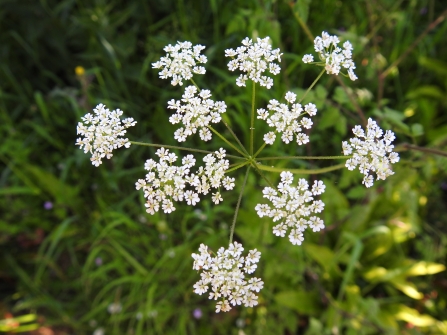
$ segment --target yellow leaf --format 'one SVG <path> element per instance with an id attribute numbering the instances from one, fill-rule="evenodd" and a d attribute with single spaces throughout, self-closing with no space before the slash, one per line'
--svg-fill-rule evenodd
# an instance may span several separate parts
<path id="1" fill-rule="evenodd" d="M 363 274 L 364 278 L 368 280 L 369 281 L 375 282 L 380 281 L 384 278 L 388 271 L 385 268 L 381 267 L 375 267 L 371 269 Z"/>
<path id="2" fill-rule="evenodd" d="M 437 325 L 438 321 L 429 315 L 421 314 L 416 310 L 411 308 L 404 305 L 399 305 L 397 313 L 395 314 L 395 318 L 399 320 L 405 321 L 414 325 L 418 327 L 427 327 Z"/>
<path id="3" fill-rule="evenodd" d="M 401 291 L 408 296 L 414 299 L 420 300 L 425 296 L 420 292 L 418 291 L 416 287 L 413 283 L 407 282 L 402 278 L 395 278 L 389 282 L 396 288 Z"/>
<path id="4" fill-rule="evenodd" d="M 428 275 L 438 273 L 446 270 L 446 267 L 442 264 L 434 263 L 430 262 L 420 261 L 411 266 L 411 268 L 404 274 L 408 276 L 413 276 Z"/>

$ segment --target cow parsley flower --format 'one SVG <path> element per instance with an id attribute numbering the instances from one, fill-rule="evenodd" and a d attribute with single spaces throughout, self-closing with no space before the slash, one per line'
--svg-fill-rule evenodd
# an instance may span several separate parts
<path id="1" fill-rule="evenodd" d="M 395 174 L 391 169 L 391 165 L 399 161 L 399 155 L 391 150 L 395 147 L 391 144 L 395 138 L 394 132 L 387 130 L 383 136 L 383 130 L 378 126 L 376 122 L 369 118 L 368 120 L 366 136 L 363 129 L 358 125 L 354 127 L 352 131 L 356 137 L 350 139 L 349 142 L 342 142 L 343 151 L 344 155 L 351 155 L 353 152 L 353 157 L 346 161 L 346 167 L 352 171 L 358 166 L 360 171 L 364 176 L 362 183 L 368 188 L 372 186 L 374 179 L 371 172 L 376 172 L 376 180 L 380 179 L 384 180 L 389 176 Z"/>
<path id="2" fill-rule="evenodd" d="M 163 57 L 158 61 L 152 64 L 153 68 L 161 69 L 159 76 L 163 79 L 172 78 L 171 84 L 174 86 L 179 85 L 183 85 L 182 79 L 188 80 L 192 78 L 193 73 L 200 74 L 204 74 L 206 71 L 204 67 L 197 65 L 199 63 L 206 63 L 208 58 L 200 53 L 205 47 L 201 45 L 197 45 L 193 46 L 191 42 L 186 41 L 184 42 L 177 42 L 177 44 L 173 46 L 170 44 L 163 49 L 168 54 L 164 57 Z"/>
<path id="3" fill-rule="evenodd" d="M 233 58 L 228 64 L 229 71 L 234 71 L 238 69 L 248 74 L 242 74 L 237 78 L 236 83 L 239 86 L 245 86 L 246 80 L 250 79 L 259 84 L 269 89 L 273 86 L 273 79 L 262 74 L 267 70 L 273 75 L 277 75 L 280 71 L 280 66 L 275 61 L 280 62 L 282 54 L 278 48 L 273 50 L 269 42 L 269 37 L 263 38 L 258 38 L 256 43 L 247 37 L 242 41 L 242 45 L 235 50 L 233 49 L 229 49 L 225 50 L 225 56 Z"/>
<path id="4" fill-rule="evenodd" d="M 342 68 L 347 69 L 347 74 L 352 81 L 358 79 L 354 72 L 355 65 L 352 59 L 352 52 L 353 48 L 351 43 L 347 41 L 343 43 L 343 49 L 338 46 L 340 42 L 337 36 L 332 36 L 323 31 L 321 36 L 316 37 L 314 41 L 314 47 L 320 58 L 321 62 L 314 62 L 315 64 L 324 66 L 328 74 L 333 74 L 338 75 L 342 69 Z M 306 63 L 314 63 L 313 55 L 308 54 L 303 56 L 302 62 Z"/>
<path id="5" fill-rule="evenodd" d="M 211 288 L 209 295 L 209 299 L 218 300 L 216 307 L 216 313 L 222 312 L 228 312 L 234 306 L 243 304 L 246 307 L 252 307 L 258 305 L 258 297 L 255 293 L 259 292 L 263 287 L 264 283 L 261 279 L 254 277 L 250 279 L 245 278 L 247 274 L 251 274 L 256 270 L 261 254 L 257 249 L 250 250 L 247 256 L 243 257 L 241 253 L 245 250 L 240 243 L 235 242 L 230 244 L 228 249 L 220 248 L 214 258 L 210 253 L 207 246 L 203 244 L 200 245 L 199 250 L 200 254 L 191 254 L 194 260 L 193 269 L 200 271 L 201 279 L 194 284 L 194 292 L 200 295 L 207 292 Z"/>
<path id="6" fill-rule="evenodd" d="M 310 129 L 313 123 L 310 119 L 302 116 L 306 114 L 313 116 L 317 114 L 317 109 L 315 105 L 311 103 L 308 104 L 303 107 L 298 103 L 294 103 L 296 99 L 296 94 L 292 92 L 287 92 L 285 98 L 288 104 L 279 103 L 276 99 L 269 100 L 268 111 L 262 108 L 257 110 L 258 115 L 258 119 L 266 120 L 270 127 L 276 128 L 276 131 L 265 134 L 264 141 L 268 144 L 273 144 L 276 137 L 276 133 L 282 133 L 282 141 L 287 144 L 295 138 L 297 143 L 301 145 L 309 142 L 309 137 L 302 132 L 303 128 Z"/>
<path id="7" fill-rule="evenodd" d="M 129 148 L 131 144 L 127 138 L 123 138 L 127 128 L 134 126 L 137 122 L 132 118 L 120 119 L 123 113 L 119 108 L 111 112 L 104 104 L 98 104 L 94 110 L 94 115 L 87 113 L 77 125 L 77 134 L 85 137 L 77 138 L 76 145 L 80 145 L 80 149 L 84 148 L 85 153 L 89 152 L 92 154 L 91 161 L 94 166 L 99 166 L 102 162 L 102 158 L 110 159 L 113 156 L 112 151 L 123 146 Z"/>
<path id="8" fill-rule="evenodd" d="M 179 159 L 174 153 L 170 153 L 168 149 L 162 148 L 156 151 L 156 155 L 159 156 L 159 163 L 149 158 L 146 162 L 144 167 L 147 172 L 145 179 L 139 179 L 135 185 L 137 190 L 143 189 L 145 198 L 147 198 L 146 205 L 146 211 L 151 214 L 155 214 L 161 208 L 163 212 L 168 214 L 175 211 L 174 201 L 183 201 L 190 205 L 195 206 L 200 200 L 199 194 L 207 195 L 212 189 L 218 190 L 212 195 L 212 200 L 216 205 L 223 200 L 220 194 L 220 186 L 230 191 L 234 186 L 234 179 L 224 175 L 229 166 L 229 161 L 224 158 L 226 154 L 224 149 L 215 152 L 204 157 L 205 166 L 200 166 L 196 172 L 192 173 L 190 169 L 195 165 L 196 161 L 193 155 L 188 155 L 182 159 L 182 165 L 178 166 L 172 165 Z"/>
<path id="9" fill-rule="evenodd" d="M 184 126 L 176 130 L 173 137 L 180 142 L 184 142 L 188 136 L 195 134 L 198 129 L 201 140 L 207 141 L 212 138 L 212 132 L 206 127 L 211 123 L 217 123 L 221 121 L 221 114 L 226 112 L 226 104 L 222 101 L 215 102 L 209 98 L 212 96 L 209 90 L 202 90 L 197 95 L 197 88 L 194 86 L 187 86 L 181 100 L 176 101 L 173 99 L 168 102 L 168 109 L 176 109 L 176 113 L 171 116 L 169 120 L 173 125 L 181 122 Z"/>
<path id="10" fill-rule="evenodd" d="M 277 190 L 270 187 L 265 187 L 263 191 L 263 197 L 270 201 L 273 205 L 263 204 L 258 204 L 255 208 L 259 217 L 267 216 L 273 218 L 273 222 L 280 221 L 280 223 L 273 228 L 273 233 L 277 236 L 284 237 L 290 227 L 289 239 L 293 245 L 301 245 L 304 239 L 303 232 L 309 227 L 315 232 L 325 228 L 323 220 L 311 214 L 323 212 L 324 204 L 321 200 L 314 200 L 315 196 L 322 194 L 325 190 L 325 184 L 321 181 L 315 181 L 310 190 L 308 182 L 304 179 L 299 179 L 297 186 L 292 186 L 293 178 L 292 172 L 287 171 L 281 172 L 281 181 L 278 186 Z"/>
<path id="11" fill-rule="evenodd" d="M 122 310 L 122 305 L 120 303 L 114 302 L 110 304 L 109 304 L 107 308 L 108 312 L 111 314 L 117 314 L 121 312 Z"/>

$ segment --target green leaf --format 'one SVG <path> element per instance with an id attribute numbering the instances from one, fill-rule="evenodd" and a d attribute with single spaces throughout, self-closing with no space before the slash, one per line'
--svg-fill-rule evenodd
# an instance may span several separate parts
<path id="1" fill-rule="evenodd" d="M 425 97 L 437 99 L 441 101 L 445 101 L 445 99 L 446 93 L 442 91 L 439 87 L 432 85 L 423 85 L 425 86 L 420 86 L 415 89 L 410 91 L 406 94 L 406 98 L 411 100 L 419 98 L 423 98 Z"/>
<path id="2" fill-rule="evenodd" d="M 301 18 L 304 23 L 306 23 L 308 18 L 309 10 L 309 6 L 311 2 L 311 0 L 297 0 L 292 9 L 295 13 L 297 15 Z"/>
<path id="3" fill-rule="evenodd" d="M 277 303 L 286 307 L 293 309 L 302 314 L 316 316 L 321 312 L 322 308 L 320 303 L 321 299 L 317 291 L 285 291 L 275 295 L 275 299 Z"/>
<path id="4" fill-rule="evenodd" d="M 35 92 L 34 97 L 37 104 L 45 121 L 45 122 L 49 123 L 50 120 L 47 105 L 46 105 L 42 95 L 40 92 Z"/>
<path id="5" fill-rule="evenodd" d="M 308 242 L 303 245 L 304 251 L 306 252 L 307 256 L 311 258 L 321 265 L 325 270 L 328 274 L 329 272 L 333 271 L 334 267 L 336 267 L 336 263 L 334 261 L 334 257 L 335 255 L 333 251 L 327 247 L 314 244 Z"/>
<path id="6" fill-rule="evenodd" d="M 334 96 L 334 100 L 343 105 L 349 103 L 349 98 L 345 91 L 342 87 L 338 86 L 335 89 Z"/>
<path id="7" fill-rule="evenodd" d="M 419 59 L 419 64 L 424 67 L 431 70 L 436 74 L 441 76 L 443 78 L 447 77 L 447 63 L 444 62 L 437 59 L 430 58 L 421 56 Z"/>
<path id="8" fill-rule="evenodd" d="M 392 232 L 387 226 L 381 225 L 372 228 L 365 233 L 369 235 L 364 242 L 365 246 L 364 253 L 364 257 L 366 260 L 370 260 L 379 256 L 385 253 L 390 249 L 393 244 L 393 237 Z"/>
<path id="9" fill-rule="evenodd" d="M 109 242 L 120 255 L 141 274 L 145 276 L 147 276 L 149 273 L 135 258 L 116 241 L 112 239 L 108 239 Z"/>
<path id="10" fill-rule="evenodd" d="M 9 187 L 1 189 L 0 190 L 0 195 L 12 195 L 23 194 L 38 195 L 40 192 L 36 189 L 28 187 L 24 187 L 16 186 L 17 187 L 12 186 L 14 187 Z"/>
<path id="11" fill-rule="evenodd" d="M 241 15 L 234 15 L 232 18 L 232 20 L 228 22 L 226 30 L 226 35 L 229 35 L 233 33 L 236 33 L 247 30 L 246 29 L 246 23 L 245 18 Z"/>
<path id="12" fill-rule="evenodd" d="M 406 117 L 403 113 L 393 110 L 387 107 L 384 107 L 383 119 L 387 121 L 397 128 L 401 130 L 403 132 L 408 135 L 410 135 L 410 129 L 408 125 L 402 122 L 402 120 Z"/>
<path id="13" fill-rule="evenodd" d="M 80 200 L 77 196 L 78 192 L 78 187 L 73 187 L 61 181 L 57 177 L 50 173 L 37 166 L 28 164 L 26 165 L 20 165 L 15 168 L 19 170 L 25 175 L 26 175 L 31 179 L 38 185 L 40 189 L 48 193 L 56 199 L 60 203 L 66 204 L 73 207 L 81 206 L 80 204 Z"/>
<path id="14" fill-rule="evenodd" d="M 411 131 L 414 137 L 415 136 L 420 136 L 424 134 L 424 129 L 422 125 L 418 123 L 416 123 L 411 125 Z"/>
<path id="15" fill-rule="evenodd" d="M 320 130 L 323 130 L 330 127 L 335 126 L 340 116 L 340 113 L 338 109 L 334 107 L 327 107 L 324 112 L 324 113 L 321 114 L 321 118 L 318 122 L 318 126 Z"/>

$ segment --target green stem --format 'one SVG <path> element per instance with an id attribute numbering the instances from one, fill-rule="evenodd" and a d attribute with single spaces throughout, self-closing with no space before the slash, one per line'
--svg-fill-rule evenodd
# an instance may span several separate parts
<path id="1" fill-rule="evenodd" d="M 236 208 L 232 224 L 230 232 L 230 239 L 229 243 L 230 245 L 233 241 L 233 238 L 235 226 L 237 218 L 238 212 L 240 205 L 244 189 L 247 182 L 248 177 L 251 166 L 249 165 L 247 169 L 243 183 L 241 188 L 241 192 L 240 192 Z"/>
<path id="2" fill-rule="evenodd" d="M 176 146 L 160 144 L 148 143 L 141 142 L 129 141 L 131 144 L 144 146 L 155 147 L 161 148 L 162 147 L 170 149 L 174 149 L 186 151 L 202 153 L 209 154 L 214 154 L 214 152 L 212 151 L 202 150 L 198 149 L 188 148 Z M 245 157 L 243 157 L 232 155 L 226 154 L 226 157 L 236 159 L 245 159 Z"/>
<path id="3" fill-rule="evenodd" d="M 193 84 L 198 90 L 200 93 L 201 91 L 201 89 L 199 87 L 192 78 L 190 80 Z"/>
<path id="4" fill-rule="evenodd" d="M 217 131 L 211 126 L 209 124 L 207 127 L 215 134 L 231 147 L 243 156 L 245 157 L 247 155 L 245 154 L 230 142 Z"/>
<path id="5" fill-rule="evenodd" d="M 245 148 L 240 141 L 236 135 L 226 122 L 223 119 L 222 121 L 227 128 L 230 132 L 239 145 L 240 147 L 245 153 L 248 157 L 248 153 Z M 191 81 L 198 90 L 200 93 L 201 89 L 199 87 L 191 77 Z"/>
<path id="6" fill-rule="evenodd" d="M 225 171 L 227 172 L 224 173 L 228 173 L 236 170 L 245 166 L 249 164 L 251 162 L 248 160 L 244 162 L 239 164 L 236 164 L 231 168 Z"/>
<path id="7" fill-rule="evenodd" d="M 259 161 L 264 160 L 282 160 L 282 159 L 286 160 L 290 159 L 311 160 L 329 160 L 334 159 L 332 160 L 339 159 L 347 159 L 353 157 L 351 156 L 285 156 L 283 157 L 279 156 L 276 156 L 272 157 L 265 157 L 255 158 Z"/>
<path id="8" fill-rule="evenodd" d="M 266 181 L 269 186 L 275 189 L 277 188 L 267 179 L 259 168 L 259 164 L 257 164 L 254 162 L 253 161 L 252 165 L 261 177 Z"/>
<path id="9" fill-rule="evenodd" d="M 262 151 L 265 147 L 267 143 L 265 141 L 263 144 L 257 151 L 253 156 L 253 159 L 257 157 L 258 154 L 262 152 Z"/>
<path id="10" fill-rule="evenodd" d="M 318 76 L 313 82 L 309 88 L 307 90 L 300 100 L 299 99 L 298 103 L 301 103 L 304 99 L 308 93 L 315 85 L 324 73 L 327 70 L 323 69 Z"/>
<path id="11" fill-rule="evenodd" d="M 255 91 L 256 83 L 254 82 L 252 82 L 253 87 L 252 92 L 252 103 L 251 116 L 250 135 L 250 155 L 253 155 L 254 137 L 254 123 L 255 105 Z"/>
<path id="12" fill-rule="evenodd" d="M 346 165 L 342 164 L 340 164 L 333 166 L 324 168 L 316 169 L 295 169 L 279 168 L 267 166 L 261 164 L 257 164 L 257 167 L 261 170 L 272 172 L 279 172 L 288 171 L 294 174 L 320 174 L 328 172 L 337 170 L 342 168 Z"/>
<path id="13" fill-rule="evenodd" d="M 301 17 L 298 11 L 297 11 L 293 9 L 292 11 L 296 19 L 301 27 L 302 28 L 309 39 L 311 41 L 315 40 L 310 30 L 303 19 Z M 290 6 L 292 7 L 294 3 L 292 2 L 290 2 Z"/>
<path id="14" fill-rule="evenodd" d="M 228 124 L 222 119 L 222 121 L 227 128 L 230 132 L 239 145 L 242 150 L 244 151 L 247 156 L 249 155 L 247 151 L 239 139 Z"/>

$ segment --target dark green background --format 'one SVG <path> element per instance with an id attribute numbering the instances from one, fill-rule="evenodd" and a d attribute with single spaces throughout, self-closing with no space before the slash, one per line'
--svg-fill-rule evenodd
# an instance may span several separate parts
<path id="1" fill-rule="evenodd" d="M 372 334 L 447 334 L 447 278 L 442 266 L 446 264 L 447 198 L 446 158 L 419 150 L 405 150 L 405 143 L 443 151 L 447 149 L 447 65 L 446 20 L 435 21 L 447 8 L 443 0 L 398 1 L 394 0 L 356 1 L 310 0 L 245 1 L 219 0 L 187 1 L 80 1 L 0 1 L 0 230 L 0 314 L 37 314 L 39 324 L 52 328 L 56 334 L 90 334 L 100 326 L 109 334 L 238 334 Z M 315 102 L 319 108 L 310 137 L 312 142 L 305 147 L 285 146 L 278 141 L 265 155 L 340 155 L 342 142 L 351 136 L 351 127 L 362 122 L 357 109 L 378 121 L 382 128 L 395 131 L 402 161 L 395 165 L 395 175 L 367 190 L 361 184 L 361 174 L 344 170 L 321 176 L 327 185 L 323 217 L 327 228 L 323 233 L 308 233 L 301 248 L 271 234 L 272 221 L 258 218 L 253 208 L 261 199 L 262 183 L 256 174 L 250 175 L 236 229 L 236 240 L 243 242 L 246 249 L 258 248 L 263 254 L 256 275 L 266 282 L 256 309 L 238 307 L 226 314 L 214 314 L 214 302 L 192 293 L 192 285 L 200 278 L 192 268 L 192 254 L 202 242 L 216 248 L 226 244 L 238 192 L 224 192 L 224 205 L 214 206 L 206 196 L 196 208 L 180 207 L 171 215 L 146 215 L 143 196 L 133 188 L 136 180 L 144 176 L 143 162 L 154 155 L 154 149 L 133 146 L 128 150 L 120 149 L 97 169 L 90 164 L 89 157 L 75 147 L 77 121 L 100 102 L 139 121 L 127 134 L 131 140 L 176 145 L 172 135 L 176 127 L 168 122 L 167 100 L 180 98 L 183 90 L 159 79 L 151 64 L 160 58 L 164 46 L 186 40 L 206 46 L 207 75 L 195 77 L 200 87 L 211 89 L 214 98 L 228 103 L 227 118 L 241 139 L 248 144 L 251 91 L 235 86 L 236 73 L 227 72 L 224 49 L 238 47 L 243 37 L 271 36 L 273 47 L 283 50 L 282 70 L 272 90 L 258 90 L 257 107 L 264 106 L 269 99 L 280 99 L 288 89 L 301 95 L 319 73 L 317 68 L 301 63 L 302 55 L 314 51 L 310 35 L 317 36 L 324 30 L 352 41 L 359 80 L 354 82 L 342 78 L 345 88 L 332 76 L 324 76 L 305 100 Z M 291 168 L 324 167 L 332 163 L 317 161 L 274 161 L 278 166 Z M 208 145 L 192 137 L 184 145 L 211 150 L 223 145 L 217 139 Z M 106 306 L 117 300 L 123 305 L 123 312 L 110 316 Z M 255 143 L 261 144 L 264 127 L 259 126 Z M 76 66 L 85 68 L 84 76 L 75 76 Z M 202 319 L 195 319 L 192 312 L 200 307 Z M 244 175 L 233 174 L 240 186 Z M 388 75 L 382 82 L 378 78 L 388 69 Z M 34 321 L 24 324 L 36 329 Z"/>

